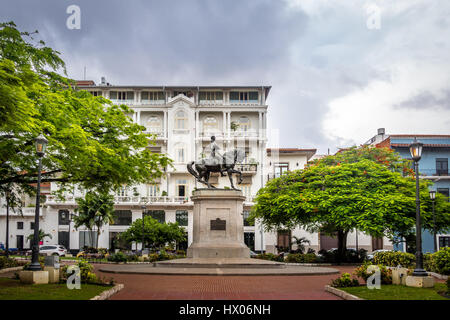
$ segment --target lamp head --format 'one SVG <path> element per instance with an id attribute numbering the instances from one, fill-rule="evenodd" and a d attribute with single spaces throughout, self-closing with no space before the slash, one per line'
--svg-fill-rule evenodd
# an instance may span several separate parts
<path id="1" fill-rule="evenodd" d="M 48 141 L 41 133 L 35 140 L 36 144 L 36 152 L 39 157 L 40 157 L 44 156 L 46 149 L 46 148 Z"/>
<path id="2" fill-rule="evenodd" d="M 416 137 L 415 136 L 413 143 L 411 143 L 409 147 L 412 159 L 417 162 L 418 161 L 421 159 L 422 150 L 423 146 L 423 143 L 422 143 L 416 139 Z"/>
<path id="3" fill-rule="evenodd" d="M 435 200 L 436 195 L 436 191 L 434 190 L 430 190 L 429 192 L 430 198 L 431 200 Z"/>

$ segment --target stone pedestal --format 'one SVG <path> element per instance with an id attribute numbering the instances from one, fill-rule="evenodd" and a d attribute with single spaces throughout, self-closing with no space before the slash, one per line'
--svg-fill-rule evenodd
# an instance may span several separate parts
<path id="1" fill-rule="evenodd" d="M 392 269 L 392 283 L 396 285 L 406 285 L 406 279 L 408 271 L 408 269 L 406 268 L 394 268 L 396 269 Z"/>
<path id="2" fill-rule="evenodd" d="M 433 287 L 435 282 L 433 277 L 429 276 L 407 276 L 406 279 L 406 286 L 415 287 L 420 287 L 424 288 Z"/>
<path id="3" fill-rule="evenodd" d="M 48 272 L 48 282 L 51 283 L 59 283 L 60 273 L 60 272 L 59 268 L 52 267 L 48 266 L 45 266 L 43 270 Z"/>
<path id="4" fill-rule="evenodd" d="M 243 217 L 243 203 L 245 199 L 241 191 L 236 190 L 218 189 L 200 189 L 193 192 L 193 196 L 191 198 L 194 203 L 193 218 L 193 241 L 187 251 L 188 258 L 250 258 L 249 249 L 244 242 Z"/>
<path id="5" fill-rule="evenodd" d="M 21 282 L 27 284 L 48 284 L 49 282 L 49 275 L 48 271 L 31 271 L 25 270 L 19 272 L 19 277 Z"/>

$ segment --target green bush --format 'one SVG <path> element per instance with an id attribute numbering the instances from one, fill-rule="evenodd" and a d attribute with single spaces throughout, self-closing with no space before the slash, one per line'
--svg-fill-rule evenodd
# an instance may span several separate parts
<path id="1" fill-rule="evenodd" d="M 284 262 L 284 257 L 281 255 L 276 255 L 272 253 L 262 253 L 264 254 L 259 254 L 254 257 L 254 258 L 259 259 L 274 261 L 280 262 Z"/>
<path id="2" fill-rule="evenodd" d="M 412 253 L 401 252 L 387 251 L 385 252 L 378 252 L 374 255 L 373 262 L 374 264 L 388 266 L 392 267 L 396 267 L 400 265 L 407 268 L 413 267 L 415 263 L 415 257 Z"/>
<path id="3" fill-rule="evenodd" d="M 122 252 L 118 252 L 113 254 L 109 256 L 108 256 L 107 260 L 113 262 L 126 262 L 128 261 L 128 257 Z"/>
<path id="4" fill-rule="evenodd" d="M 286 258 L 286 262 L 293 263 L 313 263 L 318 262 L 318 258 L 314 253 L 310 253 L 304 254 L 299 253 L 295 254 L 288 254 L 288 256 Z"/>
<path id="5" fill-rule="evenodd" d="M 80 271 L 80 278 L 81 283 L 90 284 L 102 284 L 103 282 L 97 276 L 93 271 L 94 269 L 92 265 L 90 264 L 85 260 L 79 260 L 77 264 L 75 264 L 79 267 Z M 73 272 L 73 271 L 69 273 L 67 270 L 68 270 L 69 265 L 65 265 L 61 267 L 61 277 L 63 281 L 67 280 L 67 279 Z"/>
<path id="6" fill-rule="evenodd" d="M 359 283 L 357 279 L 352 279 L 350 274 L 348 273 L 343 273 L 341 277 L 334 280 L 332 280 L 331 285 L 333 287 L 352 287 L 359 286 Z"/>
<path id="7" fill-rule="evenodd" d="M 446 247 L 432 254 L 432 262 L 434 269 L 432 271 L 445 275 L 450 275 L 450 247 Z"/>
<path id="8" fill-rule="evenodd" d="M 375 273 L 375 271 L 371 272 L 366 271 L 371 264 L 370 262 L 366 262 L 356 269 L 355 269 L 353 273 L 360 278 L 362 278 L 366 282 L 368 278 Z M 376 265 L 380 268 L 381 278 L 381 283 L 384 284 L 392 284 L 392 271 L 385 266 L 380 264 Z"/>
<path id="9" fill-rule="evenodd" d="M 4 256 L 0 256 L 0 269 L 16 267 L 19 266 L 19 265 L 15 259 Z"/>

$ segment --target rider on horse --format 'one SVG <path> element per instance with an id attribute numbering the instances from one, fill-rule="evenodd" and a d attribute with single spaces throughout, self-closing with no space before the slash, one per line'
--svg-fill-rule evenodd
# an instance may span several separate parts
<path id="1" fill-rule="evenodd" d="M 220 148 L 215 141 L 215 136 L 211 136 L 211 142 L 209 146 L 211 152 L 209 158 L 205 160 L 205 164 L 209 166 L 215 166 L 219 165 L 221 168 L 220 173 L 222 177 L 226 175 L 224 175 L 224 170 L 222 165 L 224 160 L 223 159 L 223 155 L 221 155 L 218 151 Z"/>

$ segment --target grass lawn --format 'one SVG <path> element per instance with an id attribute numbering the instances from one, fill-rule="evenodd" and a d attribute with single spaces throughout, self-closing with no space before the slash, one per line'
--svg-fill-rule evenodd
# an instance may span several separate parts
<path id="1" fill-rule="evenodd" d="M 113 287 L 111 286 L 104 286 L 89 284 L 81 284 L 81 289 L 77 290 L 78 289 L 69 290 L 66 286 L 66 284 L 44 284 L 38 285 L 22 284 L 19 280 L 8 278 L 0 278 L 0 300 L 89 300 L 102 292 Z"/>
<path id="2" fill-rule="evenodd" d="M 341 288 L 337 288 L 359 297 L 368 300 L 450 300 L 440 295 L 438 292 L 444 292 L 447 286 L 443 283 L 436 283 L 434 288 L 421 288 L 409 287 L 398 285 L 381 285 L 381 289 L 369 289 L 365 286 Z"/>

